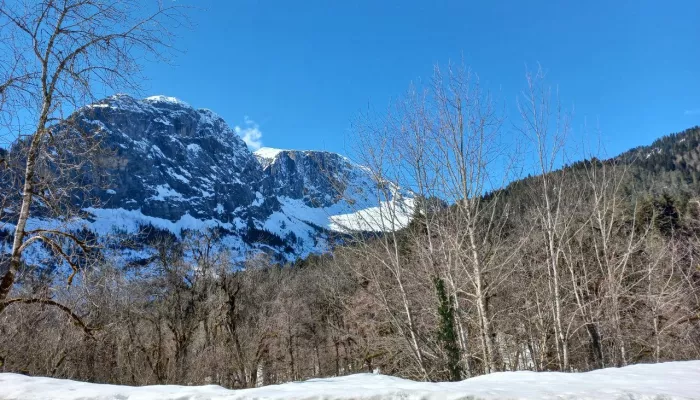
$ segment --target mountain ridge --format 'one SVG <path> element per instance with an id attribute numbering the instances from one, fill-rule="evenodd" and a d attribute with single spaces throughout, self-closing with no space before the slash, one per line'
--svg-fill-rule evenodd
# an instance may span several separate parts
<path id="1" fill-rule="evenodd" d="M 224 237 L 222 241 L 238 258 L 243 259 L 254 253 L 266 253 L 281 261 L 288 261 L 329 250 L 335 238 L 343 235 L 333 217 L 342 215 L 346 219 L 357 211 L 377 205 L 376 185 L 366 170 L 339 154 L 321 151 L 276 150 L 263 157 L 251 151 L 237 133 L 217 114 L 209 109 L 193 107 L 178 98 L 160 95 L 138 99 L 126 94 L 117 94 L 78 109 L 70 118 L 78 129 L 99 133 L 106 154 L 99 160 L 109 180 L 93 191 L 96 207 L 89 203 L 83 209 L 89 216 L 72 222 L 70 229 L 86 228 L 104 237 L 118 233 L 134 234 L 146 227 L 167 231 L 179 237 L 184 230 L 218 229 Z M 29 222 L 31 227 L 55 223 L 38 217 Z"/>

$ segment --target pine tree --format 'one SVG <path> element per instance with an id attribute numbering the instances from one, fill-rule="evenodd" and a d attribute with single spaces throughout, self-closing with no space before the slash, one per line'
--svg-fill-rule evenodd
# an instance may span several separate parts
<path id="1" fill-rule="evenodd" d="M 440 325 L 437 333 L 439 341 L 441 342 L 447 357 L 447 366 L 450 376 L 450 381 L 459 381 L 461 378 L 461 368 L 459 363 L 460 357 L 460 351 L 457 342 L 457 338 L 454 325 L 454 309 L 451 297 L 447 297 L 444 282 L 441 278 L 435 276 L 434 282 L 439 303 L 438 312 L 440 319 Z"/>
<path id="2" fill-rule="evenodd" d="M 668 193 L 664 192 L 661 197 L 655 200 L 655 208 L 656 214 L 654 222 L 655 222 L 655 226 L 660 233 L 666 236 L 671 236 L 680 226 L 680 215 L 677 208 L 675 199 L 670 195 Z"/>

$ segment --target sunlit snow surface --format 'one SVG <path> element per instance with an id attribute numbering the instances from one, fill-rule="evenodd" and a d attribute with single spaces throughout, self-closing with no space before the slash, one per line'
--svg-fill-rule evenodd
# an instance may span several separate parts
<path id="1" fill-rule="evenodd" d="M 189 105 L 185 102 L 177 98 L 169 96 L 160 95 L 157 95 L 153 96 L 147 97 L 143 100 L 151 102 L 157 102 L 170 103 L 183 105 L 187 106 Z"/>
<path id="2" fill-rule="evenodd" d="M 407 226 L 411 219 L 414 211 L 414 202 L 413 198 L 395 198 L 389 201 L 380 201 L 378 206 L 367 207 L 358 211 L 330 216 L 329 221 L 328 228 L 335 231 L 344 232 L 361 231 L 384 232 L 389 232 L 398 230 Z"/>
<path id="3" fill-rule="evenodd" d="M 491 374 L 453 383 L 432 383 L 416 382 L 389 376 L 370 374 L 359 374 L 335 378 L 316 379 L 244 390 L 228 390 L 218 386 L 156 386 L 136 387 L 94 384 L 65 380 L 26 376 L 8 373 L 0 374 L 0 399 L 33 400 L 45 399 L 68 400 L 142 400 L 161 399 L 165 400 L 302 399 L 354 399 L 358 400 L 371 399 L 433 400 L 444 399 L 623 399 L 631 400 L 648 399 L 700 399 L 700 361 L 688 361 L 657 364 L 640 364 L 617 369 L 612 368 L 583 373 L 531 372 L 508 372 Z"/>
<path id="4" fill-rule="evenodd" d="M 280 153 L 284 151 L 285 150 L 267 147 L 262 147 L 254 152 L 254 154 L 260 158 L 268 159 L 271 161 Z"/>

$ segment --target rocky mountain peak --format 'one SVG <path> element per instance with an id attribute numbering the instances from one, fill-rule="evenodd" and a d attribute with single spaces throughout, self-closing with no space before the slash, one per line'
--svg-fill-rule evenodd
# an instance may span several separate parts
<path id="1" fill-rule="evenodd" d="M 330 233 L 337 227 L 334 218 L 341 215 L 346 219 L 360 208 L 376 206 L 376 196 L 370 195 L 377 187 L 365 170 L 342 155 L 321 151 L 306 151 L 263 148 L 253 153 L 231 127 L 216 113 L 207 109 L 196 109 L 180 99 L 160 95 L 139 99 L 123 94 L 118 94 L 79 109 L 72 117 L 88 129 L 99 129 L 103 134 L 103 143 L 110 151 L 106 162 L 110 179 L 109 188 L 100 195 L 100 206 L 87 208 L 94 216 L 94 221 L 89 223 L 91 229 L 107 234 L 115 229 L 121 232 L 134 232 L 146 225 L 168 230 L 177 235 L 184 229 L 218 228 L 226 232 L 226 244 L 241 257 L 252 251 L 265 251 L 286 260 L 329 249 Z"/>
<path id="2" fill-rule="evenodd" d="M 197 218 L 211 218 L 215 216 L 222 221 L 229 223 L 236 208 L 248 206 L 256 200 L 256 194 L 263 179 L 262 168 L 243 142 L 221 117 L 209 110 L 193 108 L 186 103 L 171 97 L 157 96 L 139 100 L 127 95 L 116 95 L 78 110 L 79 117 L 87 126 L 97 126 L 106 132 L 104 143 L 112 152 L 112 159 L 106 163 L 112 167 L 108 174 L 112 179 L 109 191 L 101 198 L 106 207 L 141 211 L 146 215 L 177 221 L 187 214 Z"/>
<path id="3" fill-rule="evenodd" d="M 222 240 L 235 257 L 243 259 L 255 252 L 265 252 L 280 260 L 290 260 L 330 249 L 335 231 L 347 232 L 347 226 L 354 226 L 357 213 L 367 209 L 370 214 L 378 211 L 377 186 L 365 169 L 339 154 L 321 151 L 286 150 L 263 148 L 253 153 L 231 127 L 216 113 L 207 109 L 196 109 L 180 99 L 161 95 L 140 99 L 124 94 L 117 94 L 78 109 L 70 118 L 85 130 L 99 131 L 103 146 L 107 150 L 100 164 L 107 170 L 101 174 L 109 177 L 107 186 L 97 194 L 98 200 L 95 204 L 80 204 L 92 217 L 72 222 L 75 229 L 87 228 L 101 237 L 137 233 L 148 227 L 168 231 L 179 237 L 184 230 L 216 229 L 223 235 Z M 148 249 L 128 251 L 134 257 L 149 257 Z M 37 219 L 32 226 L 46 224 L 45 220 Z"/>
<path id="4" fill-rule="evenodd" d="M 345 196 L 347 187 L 350 183 L 360 186 L 372 185 L 365 172 L 346 157 L 331 152 L 317 151 L 285 150 L 269 148 L 261 148 L 254 153 L 263 167 L 264 174 L 270 178 L 273 190 L 277 195 L 303 200 L 306 205 L 313 207 L 327 207 L 338 202 Z"/>

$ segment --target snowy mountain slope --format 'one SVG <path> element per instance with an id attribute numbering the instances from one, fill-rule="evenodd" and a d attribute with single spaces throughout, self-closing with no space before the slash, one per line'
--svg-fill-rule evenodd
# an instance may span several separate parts
<path id="1" fill-rule="evenodd" d="M 700 399 L 700 361 L 687 361 L 656 364 L 641 364 L 618 368 L 611 368 L 583 373 L 535 372 L 501 372 L 456 382 L 425 383 L 376 374 L 362 374 L 289 383 L 245 390 L 228 390 L 218 386 L 175 386 L 171 385 L 136 387 L 95 384 L 50 378 L 32 377 L 10 373 L 0 374 L 0 400 L 26 400 L 53 399 L 58 400 L 105 400 L 109 399 L 138 400 L 156 399 L 175 400 L 313 399 L 335 400 L 346 399 L 362 400 L 366 399 L 439 400 L 448 399 L 592 399 L 609 400 L 626 399 L 630 400 L 655 399 L 677 400 L 686 399 Z"/>
<path id="2" fill-rule="evenodd" d="M 254 153 L 263 167 L 264 172 L 270 179 L 274 193 L 282 205 L 280 212 L 294 220 L 301 221 L 338 232 L 361 231 L 388 231 L 402 228 L 409 222 L 413 212 L 413 201 L 408 195 L 395 190 L 388 193 L 379 190 L 366 168 L 356 164 L 344 156 L 330 152 L 285 150 L 269 148 L 261 148 Z M 277 228 L 274 221 L 268 221 L 267 229 L 277 233 Z"/>
<path id="3" fill-rule="evenodd" d="M 61 221 L 72 229 L 87 229 L 105 238 L 115 234 L 134 234 L 147 227 L 168 231 L 179 237 L 184 230 L 220 229 L 235 256 L 242 259 L 252 253 L 264 251 L 281 260 L 289 260 L 328 250 L 336 233 L 354 229 L 383 230 L 376 224 L 362 224 L 358 221 L 395 202 L 379 196 L 378 187 L 366 169 L 338 154 L 320 151 L 300 151 L 263 148 L 252 154 L 243 141 L 225 121 L 211 110 L 194 108 L 185 102 L 172 97 L 156 96 L 141 99 L 119 94 L 79 109 L 71 117 L 83 130 L 99 132 L 104 147 L 110 150 L 101 162 L 109 179 L 104 189 L 97 191 L 95 204 L 81 205 L 91 216 L 79 220 Z M 38 227 L 57 223 L 36 218 L 29 224 Z M 398 218 L 405 225 L 409 213 Z M 399 203 L 410 206 L 410 198 Z M 385 201 L 385 207 L 379 207 L 381 199 Z M 357 214 L 367 209 L 370 214 Z"/>

